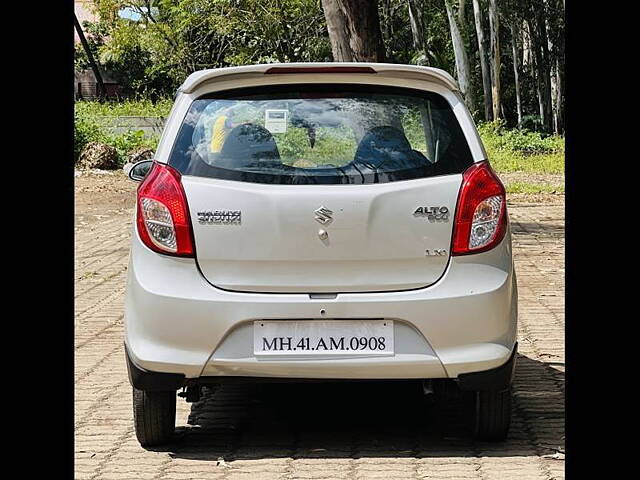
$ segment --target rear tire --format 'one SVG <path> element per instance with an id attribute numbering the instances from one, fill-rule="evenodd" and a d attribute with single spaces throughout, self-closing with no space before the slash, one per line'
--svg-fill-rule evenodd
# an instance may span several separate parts
<path id="1" fill-rule="evenodd" d="M 475 419 L 474 437 L 479 440 L 490 441 L 502 441 L 506 439 L 509 430 L 511 417 L 511 388 L 501 391 L 479 391 L 475 392 Z"/>
<path id="2" fill-rule="evenodd" d="M 170 441 L 174 433 L 175 428 L 176 408 L 176 391 L 145 391 L 137 389 L 133 386 L 133 409 L 135 429 L 136 435 L 139 442 L 142 446 L 155 446 L 164 444 Z"/>

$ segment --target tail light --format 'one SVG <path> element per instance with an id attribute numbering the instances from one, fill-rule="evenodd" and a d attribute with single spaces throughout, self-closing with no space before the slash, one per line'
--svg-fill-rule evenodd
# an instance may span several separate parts
<path id="1" fill-rule="evenodd" d="M 458 199 L 455 218 L 453 240 L 452 255 L 463 255 L 477 253 L 489 250 L 499 244 L 504 237 L 507 226 L 506 199 L 504 186 L 486 161 L 482 161 L 471 166 L 463 174 L 463 180 Z"/>
<path id="2" fill-rule="evenodd" d="M 145 245 L 156 252 L 185 257 L 194 257 L 193 239 L 188 207 L 185 194 L 181 184 L 181 176 L 179 172 L 170 166 L 154 162 L 151 169 L 138 188 L 137 195 L 137 228 L 139 236 Z"/>

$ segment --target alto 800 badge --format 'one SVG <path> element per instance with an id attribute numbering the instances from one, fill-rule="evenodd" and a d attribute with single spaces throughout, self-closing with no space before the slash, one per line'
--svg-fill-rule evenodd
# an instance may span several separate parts
<path id="1" fill-rule="evenodd" d="M 426 218 L 432 222 L 449 222 L 449 211 L 448 207 L 444 206 L 432 206 L 430 207 L 419 207 L 414 211 L 413 216 Z"/>

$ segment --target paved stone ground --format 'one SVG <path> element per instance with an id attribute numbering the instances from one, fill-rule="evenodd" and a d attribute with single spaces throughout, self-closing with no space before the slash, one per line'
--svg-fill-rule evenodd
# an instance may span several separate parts
<path id="1" fill-rule="evenodd" d="M 519 287 L 519 333 L 520 351 L 516 373 L 512 426 L 508 441 L 497 444 L 473 442 L 465 424 L 461 400 L 447 405 L 429 406 L 415 383 L 380 385 L 365 383 L 331 385 L 237 386 L 205 391 L 204 399 L 193 405 L 178 399 L 177 440 L 166 449 L 141 449 L 133 431 L 131 388 L 128 382 L 123 350 L 123 306 L 131 217 L 130 198 L 118 203 L 100 200 L 101 192 L 95 192 L 92 202 L 82 204 L 76 211 L 75 472 L 78 479 L 299 479 L 514 479 L 523 480 L 564 478 L 564 209 L 561 195 L 553 203 L 512 203 L 510 209 Z"/>

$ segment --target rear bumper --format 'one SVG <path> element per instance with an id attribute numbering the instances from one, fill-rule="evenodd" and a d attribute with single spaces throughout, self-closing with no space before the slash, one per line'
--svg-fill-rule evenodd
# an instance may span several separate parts
<path id="1" fill-rule="evenodd" d="M 460 257 L 452 257 L 445 273 L 437 283 L 422 289 L 400 292 L 338 294 L 334 299 L 312 299 L 306 294 L 268 294 L 227 292 L 213 287 L 200 274 L 194 260 L 160 255 L 149 250 L 142 244 L 134 231 L 128 274 L 127 295 L 125 305 L 125 342 L 130 360 L 141 371 L 175 374 L 188 380 L 203 377 L 256 377 L 314 379 L 375 379 L 456 378 L 464 374 L 489 370 L 505 364 L 512 355 L 516 338 L 517 308 L 517 290 L 508 233 L 500 245 L 488 252 Z M 257 359 L 252 352 L 252 321 L 263 319 L 320 319 L 320 310 L 326 310 L 324 318 L 385 318 L 394 319 L 395 355 L 391 357 L 312 359 Z"/>
<path id="2" fill-rule="evenodd" d="M 137 389 L 147 391 L 162 391 L 177 390 L 186 384 L 185 374 L 156 372 L 150 371 L 136 365 L 132 360 L 128 349 L 125 343 L 125 351 L 127 363 L 127 368 L 130 384 Z"/>
<path id="3" fill-rule="evenodd" d="M 485 371 L 460 374 L 457 379 L 461 390 L 466 391 L 502 391 L 509 388 L 513 380 L 516 365 L 517 345 L 517 341 L 509 358 L 504 364 L 498 367 Z"/>
<path id="4" fill-rule="evenodd" d="M 210 377 L 204 376 L 188 380 L 183 374 L 152 372 L 139 367 L 132 361 L 128 350 L 125 345 L 128 374 L 131 385 L 138 389 L 148 391 L 167 391 L 176 390 L 191 384 L 202 385 L 226 383 L 258 382 L 271 381 L 280 382 L 286 380 L 280 377 L 254 377 L 220 376 Z M 506 363 L 495 368 L 479 372 L 468 373 L 459 375 L 457 380 L 461 390 L 466 391 L 481 391 L 494 390 L 501 391 L 509 388 L 513 379 L 516 364 L 517 342 L 512 352 Z M 304 379 L 296 378 L 295 381 L 314 381 L 318 379 Z"/>

